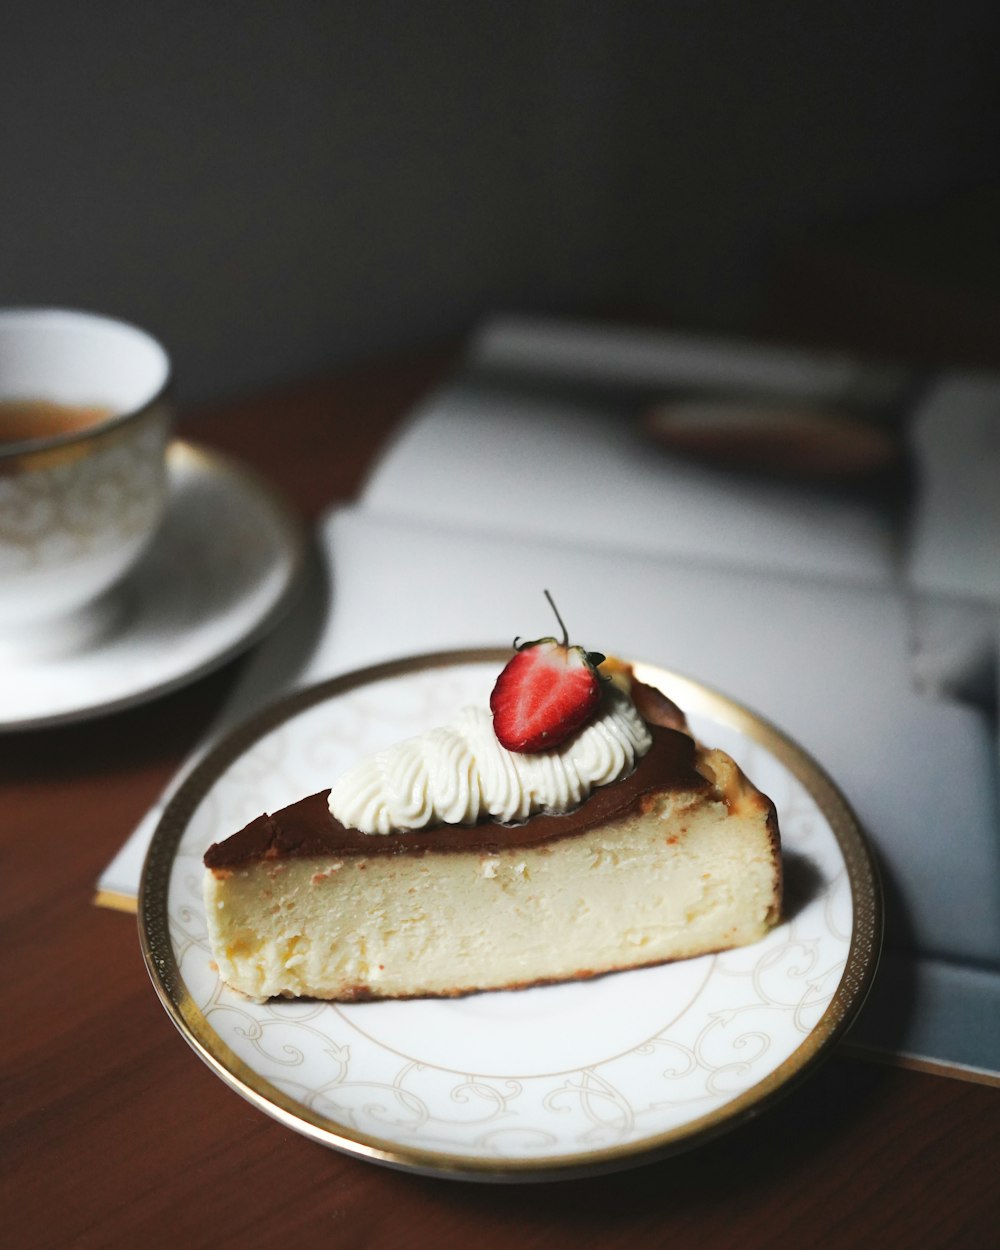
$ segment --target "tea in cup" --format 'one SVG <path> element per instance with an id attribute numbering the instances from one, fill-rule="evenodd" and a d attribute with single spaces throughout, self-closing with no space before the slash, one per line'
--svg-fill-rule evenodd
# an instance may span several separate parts
<path id="1" fill-rule="evenodd" d="M 149 334 L 123 322 L 90 313 L 53 309 L 0 309 L 0 657 L 48 655 L 78 650 L 108 626 L 116 610 L 114 591 L 153 539 L 164 513 L 167 491 L 166 452 L 173 420 L 170 360 L 164 348 Z"/>

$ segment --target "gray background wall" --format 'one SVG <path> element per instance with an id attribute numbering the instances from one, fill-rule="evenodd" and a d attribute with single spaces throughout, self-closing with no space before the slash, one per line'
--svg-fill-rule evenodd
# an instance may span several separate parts
<path id="1" fill-rule="evenodd" d="M 165 337 L 177 357 L 182 399 L 200 399 L 326 368 L 363 355 L 460 333 L 494 308 L 593 313 L 610 308 L 645 309 L 695 326 L 736 331 L 751 326 L 766 292 L 770 256 L 789 231 L 944 195 L 995 176 L 1000 140 L 997 61 L 1000 9 L 992 0 L 929 4 L 892 0 L 663 0 L 662 4 L 450 0 L 127 4 L 61 2 L 5 7 L 0 28 L 0 303 L 71 303 L 136 319 Z"/>

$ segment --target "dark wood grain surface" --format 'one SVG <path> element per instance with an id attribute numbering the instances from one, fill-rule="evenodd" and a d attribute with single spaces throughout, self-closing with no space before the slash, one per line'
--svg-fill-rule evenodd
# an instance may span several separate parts
<path id="1" fill-rule="evenodd" d="M 1000 1089 L 836 1056 L 788 1097 L 747 1125 L 691 1153 L 606 1178 L 544 1185 L 488 1185 L 423 1178 L 354 1161 L 301 1138 L 245 1104 L 202 1065 L 170 1024 L 146 977 L 133 918 L 93 906 L 94 885 L 100 872 L 210 722 L 240 670 L 238 661 L 176 693 L 90 723 L 0 737 L 0 908 L 3 1005 L 0 1185 L 2 1244 L 12 1247 L 235 1246 L 438 1247 L 687 1247 L 988 1247 L 1000 1244 Z M 331 377 L 184 415 L 180 434 L 235 454 L 271 478 L 307 520 L 356 493 L 377 450 L 410 405 L 449 370 L 453 357 L 447 351 L 360 366 Z"/>

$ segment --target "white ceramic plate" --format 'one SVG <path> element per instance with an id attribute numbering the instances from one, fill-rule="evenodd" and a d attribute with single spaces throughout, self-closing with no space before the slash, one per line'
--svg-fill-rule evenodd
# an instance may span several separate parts
<path id="1" fill-rule="evenodd" d="M 308 1001 L 255 1004 L 220 985 L 212 967 L 201 898 L 202 853 L 257 815 L 321 788 L 358 756 L 442 721 L 465 702 L 485 700 L 508 652 L 480 650 L 419 657 L 367 669 L 298 693 L 257 717 L 209 755 L 175 796 L 153 837 L 140 892 L 139 930 L 152 979 L 175 1025 L 215 1072 L 259 1108 L 321 1143 L 388 1165 L 442 1175 L 516 1180 L 548 1178 L 621 1167 L 689 1146 L 751 1115 L 806 1072 L 841 1034 L 862 1004 L 875 971 L 882 926 L 879 886 L 868 847 L 848 807 L 823 773 L 797 747 L 750 712 L 699 685 L 650 665 L 636 665 L 640 676 L 676 698 L 702 741 L 728 750 L 778 806 L 787 874 L 788 918 L 763 941 L 749 948 L 584 982 L 456 999 L 338 1005 Z"/>
<path id="2" fill-rule="evenodd" d="M 177 440 L 168 449 L 168 503 L 162 527 L 138 566 L 113 593 L 122 606 L 117 628 L 79 652 L 51 659 L 0 659 L 0 731 L 46 726 L 85 718 L 137 704 L 193 680 L 238 653 L 276 623 L 300 574 L 304 547 L 303 527 L 276 493 L 248 469 L 225 456 Z"/>

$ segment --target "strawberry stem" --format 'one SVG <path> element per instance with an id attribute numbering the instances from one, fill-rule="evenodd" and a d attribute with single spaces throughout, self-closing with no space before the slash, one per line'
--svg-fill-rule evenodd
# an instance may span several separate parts
<path id="1" fill-rule="evenodd" d="M 546 588 L 543 592 L 551 607 L 556 617 L 558 623 L 563 633 L 561 646 L 568 647 L 568 631 L 561 617 L 552 597 Z"/>

